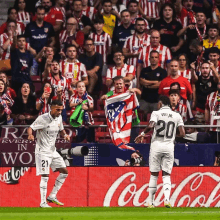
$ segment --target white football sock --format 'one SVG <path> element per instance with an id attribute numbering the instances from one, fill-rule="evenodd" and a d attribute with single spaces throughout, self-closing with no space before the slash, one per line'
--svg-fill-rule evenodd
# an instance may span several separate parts
<path id="1" fill-rule="evenodd" d="M 40 187 L 41 202 L 42 203 L 46 203 L 46 199 L 47 189 L 47 183 L 49 179 L 49 177 L 45 177 L 41 176 Z"/>
<path id="2" fill-rule="evenodd" d="M 62 186 L 64 182 L 68 175 L 69 174 L 66 174 L 60 173 L 55 182 L 55 184 L 52 191 L 49 196 L 51 198 L 55 198 L 58 192 Z"/>
<path id="3" fill-rule="evenodd" d="M 150 177 L 149 186 L 149 202 L 151 206 L 154 201 L 154 196 L 156 192 L 157 188 L 157 182 L 158 176 L 151 175 Z"/>
<path id="4" fill-rule="evenodd" d="M 165 201 L 168 201 L 169 203 L 171 188 L 171 182 L 170 175 L 165 175 L 167 176 L 163 176 L 163 186 Z"/>

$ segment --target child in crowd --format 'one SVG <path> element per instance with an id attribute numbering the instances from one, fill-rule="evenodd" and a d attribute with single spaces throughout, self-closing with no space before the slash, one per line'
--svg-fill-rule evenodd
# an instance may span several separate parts
<path id="1" fill-rule="evenodd" d="M 85 83 L 82 81 L 78 81 L 76 85 L 76 87 L 75 94 L 70 97 L 70 102 L 71 114 L 73 114 L 76 109 L 76 108 L 78 105 L 82 105 L 82 110 L 84 110 L 83 120 L 82 127 L 81 126 L 77 128 L 77 142 L 81 142 L 85 139 L 87 139 L 87 142 L 94 142 L 95 140 L 95 135 L 94 128 L 87 126 L 94 124 L 92 114 L 94 102 L 93 98 L 87 94 Z M 87 100 L 86 101 L 86 102 L 83 101 Z"/>

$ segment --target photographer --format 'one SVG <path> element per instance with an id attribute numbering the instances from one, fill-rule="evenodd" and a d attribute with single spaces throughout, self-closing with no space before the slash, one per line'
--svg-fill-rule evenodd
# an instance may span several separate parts
<path id="1" fill-rule="evenodd" d="M 135 152 L 131 154 L 131 156 L 130 160 L 126 160 L 124 166 L 145 166 L 145 162 L 143 158 L 143 156 L 137 149 Z"/>

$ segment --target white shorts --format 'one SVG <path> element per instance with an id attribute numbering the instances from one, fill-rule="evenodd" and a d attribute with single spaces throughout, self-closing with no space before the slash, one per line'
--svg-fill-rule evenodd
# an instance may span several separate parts
<path id="1" fill-rule="evenodd" d="M 174 153 L 173 151 L 168 153 L 169 152 L 164 153 L 158 152 L 159 151 L 150 150 L 149 159 L 149 164 L 150 172 L 160 172 L 158 171 L 162 170 L 170 174 L 172 170 L 174 161 Z"/>
<path id="2" fill-rule="evenodd" d="M 39 153 L 35 154 L 36 168 L 36 175 L 39 176 L 37 175 L 49 174 L 50 172 L 50 166 L 53 172 L 56 171 L 57 168 L 62 168 L 66 167 L 66 165 L 63 159 L 57 151 L 56 151 L 52 154 L 45 154 Z"/>

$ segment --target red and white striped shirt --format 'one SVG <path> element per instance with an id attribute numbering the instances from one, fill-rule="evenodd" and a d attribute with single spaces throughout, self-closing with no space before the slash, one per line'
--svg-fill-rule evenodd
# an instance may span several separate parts
<path id="1" fill-rule="evenodd" d="M 25 27 L 29 22 L 30 24 L 30 20 L 31 21 L 29 12 L 22 11 L 24 12 L 18 12 L 18 17 L 17 21 L 23 23 Z"/>
<path id="2" fill-rule="evenodd" d="M 143 67 L 145 68 L 151 65 L 150 62 L 150 52 L 153 50 L 155 50 L 159 52 L 159 65 L 161 68 L 165 68 L 166 66 L 166 62 L 172 59 L 171 53 L 169 48 L 163 45 L 159 44 L 159 46 L 155 48 L 151 47 L 151 45 L 144 47 L 139 56 L 139 60 L 138 61 L 139 63 L 143 63 Z"/>
<path id="3" fill-rule="evenodd" d="M 183 103 L 178 103 L 176 107 L 172 107 L 172 111 L 176 112 L 180 114 L 184 122 L 187 121 L 187 106 L 182 104 Z"/>
<path id="4" fill-rule="evenodd" d="M 219 122 L 220 122 L 218 118 L 220 115 L 218 112 L 219 112 L 220 108 L 220 103 L 217 99 L 218 95 L 218 91 L 214 92 L 213 92 L 207 96 L 207 100 L 206 102 L 205 109 L 209 110 L 210 114 L 210 125 L 219 125 L 218 121 Z M 217 128 L 210 128 L 210 131 L 217 131 Z"/>
<path id="5" fill-rule="evenodd" d="M 178 71 L 178 75 L 179 75 L 188 79 L 188 80 L 191 84 L 191 78 L 192 78 L 190 69 L 187 69 L 183 71 Z"/>
<path id="6" fill-rule="evenodd" d="M 42 107 L 38 115 L 41 115 L 49 112 L 50 110 L 50 105 L 47 101 L 45 97 L 45 99 L 39 98 L 36 100 L 36 104 L 39 104 L 37 103 L 41 104 Z"/>
<path id="7" fill-rule="evenodd" d="M 159 0 L 140 0 L 141 6 L 142 9 L 145 15 L 148 16 L 155 18 L 158 18 L 159 16 L 158 3 L 161 1 Z"/>
<path id="8" fill-rule="evenodd" d="M 10 50 L 13 40 L 10 41 L 10 44 L 6 50 L 2 50 L 4 49 L 2 48 L 5 43 L 8 39 L 9 38 L 7 34 L 8 33 L 4 33 L 0 35 L 0 43 L 1 51 L 0 60 L 5 60 L 10 59 Z"/>
<path id="9" fill-rule="evenodd" d="M 112 79 L 117 76 L 120 76 L 125 77 L 129 75 L 130 74 L 132 74 L 135 78 L 136 74 L 136 70 L 134 66 L 132 65 L 123 64 L 125 65 L 123 67 L 119 69 L 115 66 L 108 69 L 107 71 L 106 80 L 108 79 Z M 132 81 L 131 84 L 129 88 L 132 88 L 132 83 L 133 85 Z M 114 90 L 114 86 L 110 88 L 112 89 L 110 90 Z"/>
<path id="10" fill-rule="evenodd" d="M 95 15 L 97 12 L 97 11 L 94 7 L 88 6 L 86 10 L 82 10 L 82 14 L 90 18 L 91 21 L 94 19 Z"/>
<path id="11" fill-rule="evenodd" d="M 129 52 L 135 54 L 140 54 L 145 46 L 148 46 L 150 43 L 150 35 L 146 34 L 143 35 L 142 39 L 141 39 L 135 34 L 127 38 L 124 44 L 124 47 L 122 48 L 126 48 L 129 49 Z M 127 61 L 128 64 L 133 65 L 136 67 L 138 63 L 138 57 L 130 57 L 132 58 L 128 58 Z"/>
<path id="12" fill-rule="evenodd" d="M 83 102 L 83 96 L 80 96 L 77 91 L 75 94 L 70 97 L 70 99 L 69 103 L 71 103 L 75 104 L 79 102 L 81 99 Z M 94 104 L 94 102 L 93 98 L 89 95 L 87 93 L 87 98 L 88 102 L 86 104 L 88 107 L 93 108 Z M 87 112 L 89 117 L 89 121 L 86 123 L 91 125 L 94 124 L 94 120 L 93 119 L 92 114 L 91 112 Z M 73 112 L 74 112 L 76 107 L 72 107 L 71 110 L 71 116 Z M 85 126 L 85 121 L 83 123 Z"/>
<path id="13" fill-rule="evenodd" d="M 108 50 L 111 46 L 112 45 L 112 41 L 110 35 L 103 31 L 102 34 L 99 35 L 95 33 L 91 33 L 89 37 L 93 39 L 95 47 L 95 52 L 96 52 L 100 53 L 103 57 L 103 64 L 105 64 L 107 60 L 107 56 Z"/>
<path id="14" fill-rule="evenodd" d="M 64 108 L 65 108 L 66 98 L 66 91 L 71 90 L 71 86 L 68 80 L 63 76 L 58 80 L 56 80 L 50 73 L 46 80 L 46 82 L 49 82 L 52 86 L 54 88 L 55 96 L 57 96 L 57 92 L 58 88 L 62 88 L 62 100 Z"/>
<path id="15" fill-rule="evenodd" d="M 83 80 L 81 79 L 88 76 L 87 74 L 85 65 L 77 60 L 76 61 L 75 63 L 71 63 L 66 60 L 60 62 L 60 70 L 63 76 L 68 80 L 70 84 L 73 80 L 74 79 L 78 81 L 79 81 Z"/>

